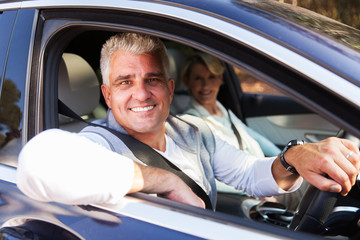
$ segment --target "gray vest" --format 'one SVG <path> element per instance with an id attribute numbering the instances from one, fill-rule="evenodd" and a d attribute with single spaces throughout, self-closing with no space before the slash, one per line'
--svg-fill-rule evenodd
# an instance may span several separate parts
<path id="1" fill-rule="evenodd" d="M 215 148 L 215 140 L 211 131 L 205 122 L 200 118 L 194 116 L 188 115 L 177 116 L 169 115 L 165 125 L 166 129 L 166 133 L 175 143 L 181 150 L 184 156 L 189 159 L 191 163 L 196 164 L 202 169 L 204 176 L 201 176 L 205 186 L 209 185 L 210 189 L 204 191 L 209 193 L 208 194 L 213 206 L 216 206 L 216 190 L 215 179 L 213 169 L 213 160 Z M 141 159 L 137 159 L 125 144 L 115 135 L 101 127 L 87 126 L 80 132 L 84 133 L 89 132 L 99 134 L 108 142 L 111 149 L 113 151 L 130 158 L 137 162 L 141 162 Z M 116 121 L 111 111 L 108 111 L 108 115 L 106 125 L 111 128 L 123 133 L 128 134 Z"/>

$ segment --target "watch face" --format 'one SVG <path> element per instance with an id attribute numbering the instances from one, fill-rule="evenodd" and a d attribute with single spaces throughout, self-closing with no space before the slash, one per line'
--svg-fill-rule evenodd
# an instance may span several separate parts
<path id="1" fill-rule="evenodd" d="M 290 141 L 289 141 L 288 145 L 290 146 L 299 145 L 303 145 L 304 143 L 304 141 L 302 140 L 292 140 Z"/>

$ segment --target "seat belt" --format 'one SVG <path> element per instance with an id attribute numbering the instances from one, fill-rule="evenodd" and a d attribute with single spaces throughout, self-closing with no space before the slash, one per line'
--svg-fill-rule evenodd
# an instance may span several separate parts
<path id="1" fill-rule="evenodd" d="M 228 112 L 228 116 L 231 124 L 231 127 L 237 139 L 240 151 L 241 150 L 243 150 L 242 140 L 239 132 L 231 119 L 231 116 L 229 110 L 226 112 Z"/>
<path id="2" fill-rule="evenodd" d="M 97 127 L 101 127 L 107 130 L 112 133 L 120 139 L 132 152 L 135 156 L 147 165 L 163 169 L 173 173 L 182 179 L 192 190 L 195 194 L 203 200 L 205 204 L 207 209 L 214 210 L 211 203 L 209 196 L 205 192 L 195 181 L 188 176 L 181 170 L 167 159 L 159 153 L 149 146 L 134 138 L 130 135 L 121 133 L 115 130 L 108 127 L 86 121 L 73 111 L 65 104 L 58 98 L 58 113 L 71 118 L 84 122 L 89 125 Z"/>

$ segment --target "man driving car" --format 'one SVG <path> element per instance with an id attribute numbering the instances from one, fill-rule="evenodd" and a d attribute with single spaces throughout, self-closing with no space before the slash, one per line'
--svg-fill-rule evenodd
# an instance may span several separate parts
<path id="1" fill-rule="evenodd" d="M 111 37 L 102 48 L 100 65 L 103 79 L 101 89 L 108 108 L 107 119 L 98 123 L 130 136 L 147 145 L 163 156 L 193 180 L 205 192 L 214 207 L 216 202 L 216 193 L 215 178 L 238 189 L 257 197 L 271 196 L 295 191 L 300 185 L 303 178 L 321 190 L 347 194 L 355 183 L 360 165 L 359 149 L 349 140 L 334 138 L 329 138 L 320 142 L 303 144 L 303 141 L 291 141 L 281 155 L 268 158 L 257 158 L 235 148 L 213 135 L 201 119 L 189 115 L 179 116 L 168 115 L 174 91 L 174 80 L 169 77 L 169 65 L 165 47 L 160 39 L 147 35 L 131 33 L 123 33 Z M 181 183 L 182 188 L 176 189 L 168 186 L 180 181 L 177 177 L 170 174 L 175 181 L 170 182 L 164 181 L 166 175 L 170 175 L 166 171 L 146 166 L 141 159 L 137 158 L 123 141 L 104 128 L 95 126 L 88 126 L 76 135 L 53 129 L 40 134 L 30 141 L 20 154 L 18 170 L 18 186 L 26 194 L 33 198 L 44 201 L 55 201 L 73 204 L 85 204 L 105 202 L 115 203 L 127 192 L 142 191 L 153 192 L 170 199 L 202 207 L 203 202 Z M 133 187 L 136 182 L 153 183 L 149 189 L 140 185 Z M 59 174 L 59 169 L 63 169 L 67 173 Z M 95 184 L 88 188 L 90 182 Z"/>

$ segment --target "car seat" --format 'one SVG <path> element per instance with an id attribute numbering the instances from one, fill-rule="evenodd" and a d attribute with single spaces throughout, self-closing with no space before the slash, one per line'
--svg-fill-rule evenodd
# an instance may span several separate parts
<path id="1" fill-rule="evenodd" d="M 60 62 L 58 77 L 58 98 L 76 113 L 84 119 L 91 121 L 95 119 L 106 117 L 106 109 L 100 106 L 100 85 L 96 73 L 85 59 L 78 55 L 70 53 L 64 53 Z M 80 122 L 59 114 L 59 128 L 73 132 L 77 132 L 87 125 L 86 123 Z"/>
<path id="2" fill-rule="evenodd" d="M 170 107 L 171 112 L 175 114 L 179 114 L 183 113 L 186 109 L 188 105 L 190 100 L 190 96 L 187 89 L 184 84 L 181 78 L 181 72 L 184 66 L 186 61 L 186 57 L 180 50 L 173 48 L 169 48 L 167 49 L 169 61 L 169 66 L 170 72 L 169 70 L 170 77 L 174 79 L 175 84 L 175 88 L 173 100 Z"/>

